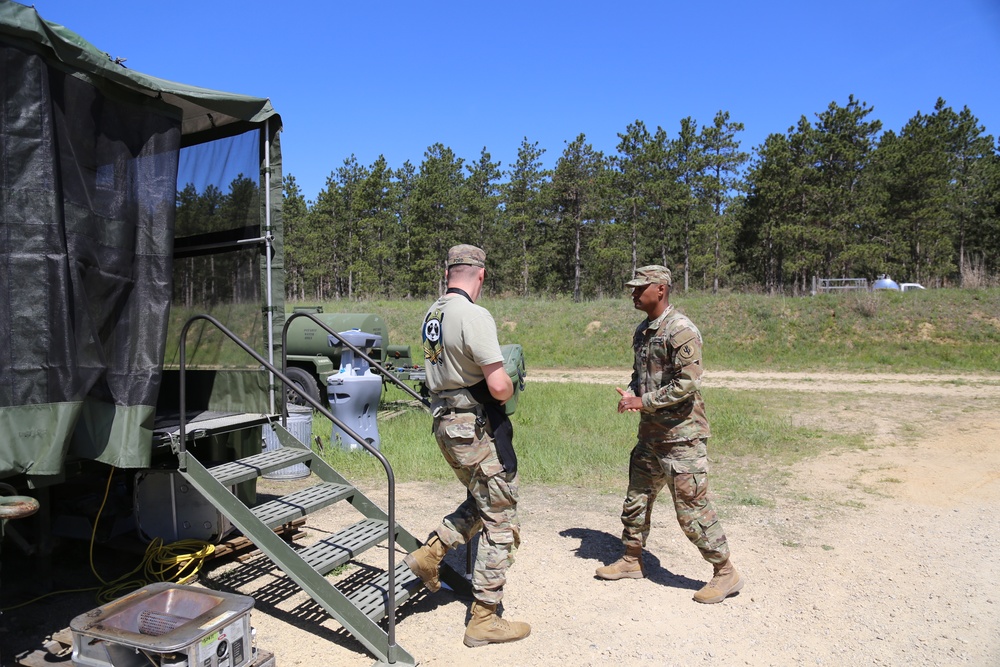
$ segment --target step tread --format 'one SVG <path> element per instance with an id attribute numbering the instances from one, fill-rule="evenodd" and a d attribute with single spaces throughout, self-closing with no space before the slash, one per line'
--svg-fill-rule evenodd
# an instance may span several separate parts
<path id="1" fill-rule="evenodd" d="M 300 557 L 311 567 L 322 575 L 343 564 L 377 544 L 386 541 L 387 535 L 386 531 L 387 521 L 367 518 L 313 544 L 299 552 Z"/>
<path id="2" fill-rule="evenodd" d="M 265 473 L 284 468 L 297 463 L 308 463 L 314 455 L 311 450 L 288 447 L 283 447 L 234 461 L 221 464 L 209 468 L 209 472 L 223 485 L 228 486 L 259 477 Z"/>
<path id="3" fill-rule="evenodd" d="M 323 483 L 303 489 L 252 508 L 253 514 L 263 523 L 272 529 L 294 519 L 307 515 L 337 502 L 354 494 L 357 490 L 351 485 L 328 482 Z"/>
<path id="4" fill-rule="evenodd" d="M 388 573 L 383 571 L 376 577 L 346 595 L 349 601 L 358 609 L 372 620 L 377 621 L 386 615 L 386 605 L 388 585 Z M 401 558 L 396 562 L 395 573 L 396 605 L 398 606 L 411 596 L 411 592 L 417 588 L 414 584 L 420 582 Z"/>

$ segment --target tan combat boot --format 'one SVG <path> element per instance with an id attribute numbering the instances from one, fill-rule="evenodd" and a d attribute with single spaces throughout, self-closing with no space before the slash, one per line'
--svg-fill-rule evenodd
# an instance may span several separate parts
<path id="1" fill-rule="evenodd" d="M 625 555 L 619 560 L 609 565 L 598 568 L 595 573 L 596 577 L 606 580 L 617 580 L 625 578 L 643 578 L 645 575 L 642 557 L 642 547 L 628 546 Z"/>
<path id="2" fill-rule="evenodd" d="M 449 548 L 442 542 L 436 533 L 432 533 L 425 544 L 404 557 L 404 561 L 413 573 L 419 577 L 430 592 L 437 592 L 441 587 L 439 576 L 439 566 Z"/>
<path id="3" fill-rule="evenodd" d="M 743 586 L 744 580 L 728 559 L 722 563 L 714 565 L 714 575 L 710 582 L 694 594 L 693 599 L 698 602 L 708 604 L 719 603 L 729 596 L 739 591 Z"/>
<path id="4" fill-rule="evenodd" d="M 496 614 L 496 604 L 487 604 L 476 600 L 473 604 L 471 611 L 471 617 L 464 638 L 464 644 L 468 647 L 475 647 L 484 646 L 491 643 L 499 643 L 517 641 L 528 636 L 531 629 L 529 624 L 522 622 L 509 622 Z"/>

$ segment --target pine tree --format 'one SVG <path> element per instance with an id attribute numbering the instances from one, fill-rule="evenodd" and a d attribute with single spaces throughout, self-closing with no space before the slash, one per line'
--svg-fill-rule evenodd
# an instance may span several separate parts
<path id="1" fill-rule="evenodd" d="M 543 188 L 547 181 L 548 173 L 542 167 L 541 158 L 545 151 L 539 148 L 537 142 L 531 143 L 525 136 L 518 150 L 517 161 L 511 165 L 509 180 L 503 189 L 505 218 L 511 232 L 511 246 L 518 246 L 520 263 L 519 280 L 521 296 L 528 296 L 533 275 L 531 269 L 537 245 L 537 230 L 544 215 Z"/>
<path id="2" fill-rule="evenodd" d="M 714 118 L 713 125 L 702 128 L 700 143 L 705 163 L 705 172 L 703 180 L 703 192 L 711 206 L 712 215 L 706 226 L 711 260 L 709 271 L 712 278 L 712 293 L 718 293 L 720 278 L 728 275 L 731 269 L 732 245 L 737 223 L 729 213 L 729 206 L 744 186 L 739 174 L 750 156 L 739 150 L 740 142 L 736 135 L 744 130 L 744 124 L 730 121 L 730 112 L 719 111 Z"/>
<path id="3" fill-rule="evenodd" d="M 550 238 L 550 248 L 556 261 L 552 266 L 553 274 L 556 284 L 571 285 L 574 302 L 582 299 L 581 284 L 583 269 L 583 249 L 587 242 L 586 237 L 591 224 L 596 221 L 601 207 L 599 181 L 605 168 L 603 153 L 594 150 L 591 144 L 587 143 L 585 135 L 581 134 L 572 142 L 568 143 L 556 166 L 550 186 L 552 193 L 553 233 Z M 566 268 L 572 272 L 567 276 Z"/>

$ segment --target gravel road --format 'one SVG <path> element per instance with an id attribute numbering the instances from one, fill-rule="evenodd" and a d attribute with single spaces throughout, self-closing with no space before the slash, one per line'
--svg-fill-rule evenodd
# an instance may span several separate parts
<path id="1" fill-rule="evenodd" d="M 711 572 L 679 530 L 667 505 L 657 509 L 647 550 L 648 579 L 605 582 L 594 579 L 593 569 L 617 558 L 621 496 L 577 488 L 524 487 L 520 504 L 524 542 L 510 573 L 504 614 L 533 624 L 532 636 L 518 643 L 469 650 L 461 644 L 469 604 L 447 591 L 423 596 L 405 608 L 397 627 L 397 642 L 425 665 L 452 666 L 482 659 L 505 665 L 896 665 L 912 667 L 951 665 L 1000 666 L 1000 410 L 1000 376 L 867 376 L 861 384 L 853 375 L 706 373 L 708 385 L 824 393 L 859 392 L 858 386 L 895 395 L 851 415 L 849 427 L 867 432 L 872 448 L 821 456 L 776 473 L 774 506 L 721 506 L 735 561 L 749 580 L 743 591 L 722 604 L 705 606 L 690 600 Z M 371 665 L 371 658 L 330 619 L 306 629 L 284 611 L 306 603 L 294 596 L 272 609 L 259 603 L 255 621 L 260 645 L 275 652 L 279 665 Z M 404 484 L 398 490 L 400 522 L 418 535 L 425 535 L 464 495 L 459 485 Z M 530 370 L 529 381 L 582 381 L 566 372 Z M 342 520 L 332 512 L 309 519 L 318 534 Z M 615 384 L 620 371 L 586 372 L 585 377 Z M 464 570 L 464 556 L 453 552 L 449 562 Z M 821 408 L 811 419 L 829 422 Z M 252 594 L 257 581 L 240 588 Z"/>

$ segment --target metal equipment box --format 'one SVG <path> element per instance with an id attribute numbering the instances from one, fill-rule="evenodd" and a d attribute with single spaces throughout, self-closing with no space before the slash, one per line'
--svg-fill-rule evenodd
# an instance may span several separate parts
<path id="1" fill-rule="evenodd" d="M 134 493 L 134 512 L 140 536 L 148 542 L 157 537 L 168 543 L 189 539 L 218 543 L 233 529 L 230 521 L 208 500 L 174 470 L 147 470 L 136 473 Z"/>
<path id="2" fill-rule="evenodd" d="M 164 582 L 152 584 L 73 619 L 70 624 L 73 640 L 72 664 L 81 667 L 230 667 L 246 667 L 255 659 L 250 614 L 255 601 L 251 597 Z"/>

